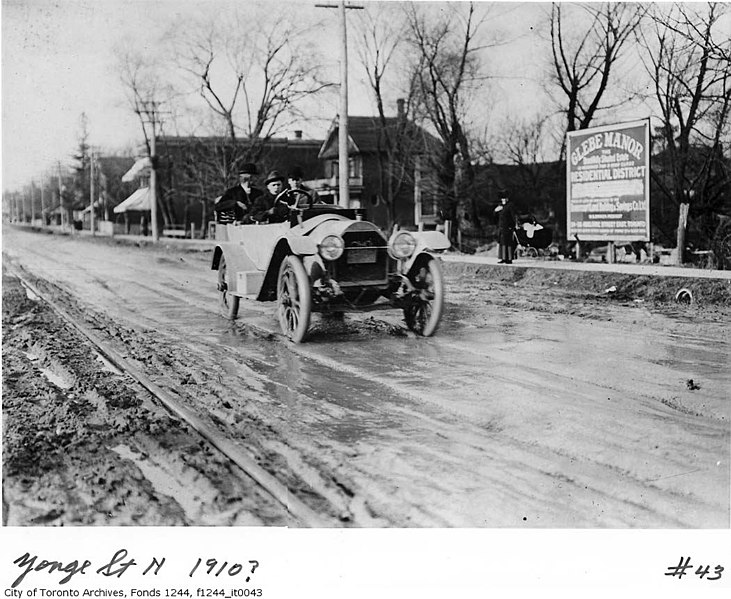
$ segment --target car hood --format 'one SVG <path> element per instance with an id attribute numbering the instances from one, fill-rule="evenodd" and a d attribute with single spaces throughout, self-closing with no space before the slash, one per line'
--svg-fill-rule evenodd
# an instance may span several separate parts
<path id="1" fill-rule="evenodd" d="M 328 214 L 317 216 L 290 230 L 290 234 L 306 236 L 317 242 L 329 235 L 337 235 L 342 237 L 347 231 L 374 231 L 383 237 L 385 245 L 386 238 L 377 226 L 367 221 L 361 221 L 349 219 L 339 215 Z"/>

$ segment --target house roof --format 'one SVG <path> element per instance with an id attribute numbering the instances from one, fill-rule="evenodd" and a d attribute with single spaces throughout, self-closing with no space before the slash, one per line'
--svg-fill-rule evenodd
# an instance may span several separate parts
<path id="1" fill-rule="evenodd" d="M 385 150 L 384 129 L 381 125 L 381 119 L 376 116 L 348 116 L 349 153 L 376 153 Z M 421 127 L 412 121 L 406 120 L 404 124 L 405 132 L 415 144 L 416 153 L 424 152 L 426 147 L 436 142 L 435 138 Z M 338 139 L 339 125 L 337 117 L 333 122 L 319 153 L 319 158 L 333 158 L 338 156 Z M 395 133 L 402 122 L 402 117 L 385 117 L 385 130 Z"/>
<path id="2" fill-rule="evenodd" d="M 321 174 L 322 168 L 318 160 L 318 153 L 322 144 L 323 139 L 283 138 L 268 138 L 260 140 L 261 146 L 255 160 L 261 176 L 274 169 L 285 173 L 295 166 L 300 166 L 309 177 L 316 177 Z M 162 168 L 169 167 L 173 164 L 179 167 L 187 161 L 196 159 L 197 152 L 205 155 L 230 143 L 229 139 L 222 137 L 206 136 L 172 137 L 158 137 L 158 153 L 161 158 Z M 252 141 L 247 138 L 241 138 L 236 141 L 240 148 L 245 150 Z"/>
<path id="3" fill-rule="evenodd" d="M 127 170 L 121 178 L 122 182 L 130 182 L 146 173 L 152 165 L 152 160 L 148 157 L 144 157 L 136 160 L 132 166 Z"/>
<path id="4" fill-rule="evenodd" d="M 149 187 L 142 187 L 137 190 L 121 203 L 114 208 L 114 213 L 116 214 L 133 211 L 149 211 L 151 206 L 151 201 Z"/>
<path id="5" fill-rule="evenodd" d="M 158 144 L 157 152 L 159 153 L 164 150 L 164 146 L 181 146 L 193 144 L 226 146 L 231 143 L 230 138 L 221 136 L 173 136 L 160 136 L 157 138 Z M 318 146 L 322 143 L 322 139 L 313 139 L 297 137 L 292 138 L 286 137 L 271 137 L 267 138 L 262 138 L 257 142 L 266 147 L 307 147 Z M 251 144 L 252 140 L 246 137 L 241 137 L 236 140 L 237 145 L 244 147 Z"/>

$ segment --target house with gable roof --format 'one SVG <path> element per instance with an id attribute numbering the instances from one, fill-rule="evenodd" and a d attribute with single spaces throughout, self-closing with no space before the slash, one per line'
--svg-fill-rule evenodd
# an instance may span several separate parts
<path id="1" fill-rule="evenodd" d="M 438 142 L 433 136 L 405 116 L 403 100 L 399 100 L 396 117 L 386 117 L 384 122 L 377 116 L 348 116 L 349 187 L 352 206 L 366 209 L 369 220 L 384 228 L 396 223 L 402 227 L 414 227 L 421 223 L 427 226 L 437 223 L 438 200 L 436 184 L 428 167 L 428 157 Z M 339 122 L 336 116 L 318 153 L 326 178 L 306 182 L 327 202 L 337 203 L 339 182 Z M 391 173 L 391 190 L 387 183 Z"/>

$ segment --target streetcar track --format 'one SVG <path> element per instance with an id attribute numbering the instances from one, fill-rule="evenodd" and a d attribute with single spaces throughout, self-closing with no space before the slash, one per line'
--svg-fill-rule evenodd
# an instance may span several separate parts
<path id="1" fill-rule="evenodd" d="M 30 290 L 44 302 L 65 322 L 74 328 L 90 342 L 102 356 L 125 374 L 131 377 L 149 392 L 171 412 L 186 423 L 238 467 L 246 476 L 254 481 L 302 525 L 308 527 L 328 527 L 337 526 L 336 520 L 323 517 L 294 496 L 292 492 L 253 460 L 248 454 L 237 445 L 206 424 L 195 414 L 172 395 L 153 382 L 137 367 L 101 339 L 86 326 L 80 323 L 46 293 L 42 291 L 33 283 L 14 265 L 6 264 L 7 268 L 26 288 Z"/>

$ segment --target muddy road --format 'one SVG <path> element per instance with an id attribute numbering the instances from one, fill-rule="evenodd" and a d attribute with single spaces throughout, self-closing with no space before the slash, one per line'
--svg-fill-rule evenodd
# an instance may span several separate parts
<path id="1" fill-rule="evenodd" d="M 9 524 L 296 525 L 290 515 L 134 382 L 104 362 L 88 343 L 12 276 L 16 268 L 186 406 L 238 446 L 332 526 L 465 527 L 558 527 L 729 528 L 729 493 L 731 354 L 727 282 L 696 282 L 698 303 L 685 307 L 668 302 L 679 282 L 632 279 L 611 296 L 602 292 L 612 275 L 537 273 L 530 269 L 446 264 L 447 302 L 442 326 L 434 338 L 420 339 L 405 330 L 398 312 L 346 316 L 344 321 L 315 317 L 309 342 L 295 347 L 279 335 L 273 305 L 242 302 L 240 320 L 232 324 L 219 316 L 210 251 L 145 247 L 6 229 L 3 243 L 3 305 L 4 521 Z"/>

